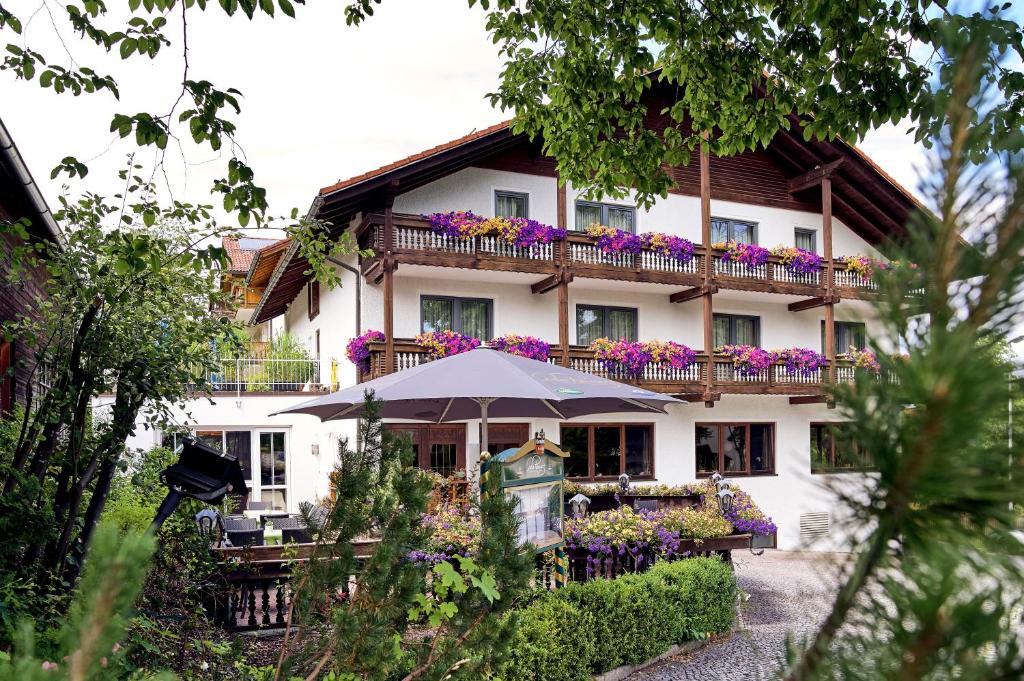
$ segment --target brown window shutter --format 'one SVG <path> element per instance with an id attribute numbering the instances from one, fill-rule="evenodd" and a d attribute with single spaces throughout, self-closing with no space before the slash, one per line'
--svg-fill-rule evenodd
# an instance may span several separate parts
<path id="1" fill-rule="evenodd" d="M 319 313 L 319 282 L 311 280 L 308 285 L 308 315 L 310 320 L 314 319 Z"/>

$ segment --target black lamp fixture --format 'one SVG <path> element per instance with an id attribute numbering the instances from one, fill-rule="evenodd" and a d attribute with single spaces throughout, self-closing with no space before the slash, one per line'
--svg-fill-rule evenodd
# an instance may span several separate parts
<path id="1" fill-rule="evenodd" d="M 720 489 L 716 495 L 716 500 L 722 513 L 728 513 L 732 510 L 734 501 L 734 494 L 731 490 L 726 488 L 727 489 Z"/>
<path id="2" fill-rule="evenodd" d="M 190 497 L 214 505 L 218 503 L 229 493 L 245 495 L 249 492 L 238 460 L 234 455 L 226 454 L 192 437 L 184 437 L 176 452 L 180 459 L 161 473 L 161 478 L 169 490 L 154 518 L 153 526 L 157 528 L 172 514 L 183 498 Z"/>

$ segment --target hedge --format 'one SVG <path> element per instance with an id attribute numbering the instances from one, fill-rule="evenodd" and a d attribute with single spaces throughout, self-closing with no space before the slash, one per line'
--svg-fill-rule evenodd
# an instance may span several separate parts
<path id="1" fill-rule="evenodd" d="M 718 558 L 698 558 L 657 564 L 644 573 L 571 584 L 563 589 L 548 593 L 515 613 L 521 622 L 508 657 L 494 677 L 503 681 L 582 681 L 625 664 L 640 664 L 666 651 L 673 645 L 731 629 L 734 619 L 737 588 L 734 576 L 729 566 Z"/>

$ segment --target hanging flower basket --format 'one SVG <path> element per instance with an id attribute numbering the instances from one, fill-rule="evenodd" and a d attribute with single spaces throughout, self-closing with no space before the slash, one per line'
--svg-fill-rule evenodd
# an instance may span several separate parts
<path id="1" fill-rule="evenodd" d="M 479 339 L 449 330 L 442 331 L 421 333 L 415 339 L 417 344 L 426 350 L 432 358 L 438 359 L 466 352 L 479 347 L 481 343 Z"/>
<path id="2" fill-rule="evenodd" d="M 823 266 L 823 258 L 816 253 L 795 247 L 778 246 L 772 249 L 771 253 L 779 258 L 784 267 L 792 274 L 799 275 L 815 274 L 821 271 Z"/>
<path id="3" fill-rule="evenodd" d="M 827 358 L 822 354 L 808 348 L 793 348 L 775 350 L 771 352 L 776 355 L 779 361 L 784 362 L 784 368 L 789 375 L 799 375 L 805 377 L 810 377 L 827 364 Z"/>
<path id="4" fill-rule="evenodd" d="M 382 342 L 386 339 L 383 332 L 375 330 L 369 330 L 350 340 L 347 345 L 345 353 L 347 358 L 357 366 L 360 372 L 365 373 L 370 370 L 370 352 L 368 346 L 370 342 Z"/>
<path id="5" fill-rule="evenodd" d="M 586 230 L 587 234 L 597 239 L 597 247 L 606 255 L 639 254 L 644 249 L 683 263 L 690 262 L 694 255 L 695 247 L 693 243 L 682 237 L 656 232 L 648 232 L 638 235 L 622 230 L 598 224 L 591 224 Z"/>
<path id="6" fill-rule="evenodd" d="M 713 248 L 724 250 L 723 261 L 742 263 L 749 269 L 754 269 L 764 265 L 769 261 L 770 253 L 767 249 L 757 245 L 734 241 L 714 243 Z"/>
<path id="7" fill-rule="evenodd" d="M 858 349 L 851 347 L 848 352 L 837 355 L 837 359 L 851 362 L 856 369 L 865 369 L 874 373 L 879 373 L 881 369 L 881 365 L 878 361 L 877 356 L 874 352 L 866 348 Z"/>
<path id="8" fill-rule="evenodd" d="M 535 337 L 513 334 L 507 334 L 490 341 L 491 347 L 506 353 L 543 362 L 547 362 L 550 352 L 550 345 L 546 342 Z"/>
<path id="9" fill-rule="evenodd" d="M 840 262 L 844 263 L 847 271 L 858 275 L 861 279 L 870 280 L 874 277 L 875 272 L 879 270 L 884 270 L 888 268 L 888 264 L 883 261 L 864 255 L 856 255 L 854 256 L 844 256 L 839 258 Z"/>

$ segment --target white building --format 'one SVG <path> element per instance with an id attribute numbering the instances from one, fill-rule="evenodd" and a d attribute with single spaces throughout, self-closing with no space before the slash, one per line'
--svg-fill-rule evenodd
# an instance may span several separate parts
<path id="1" fill-rule="evenodd" d="M 536 336 L 551 344 L 553 361 L 585 370 L 603 371 L 586 346 L 597 336 L 622 336 L 632 340 L 673 340 L 701 352 L 691 373 L 646 373 L 643 385 L 687 399 L 664 416 L 609 415 L 562 423 L 552 419 L 506 419 L 491 428 L 494 447 L 520 443 L 539 428 L 572 453 L 569 470 L 583 480 L 611 480 L 626 471 L 636 480 L 679 485 L 720 470 L 747 490 L 779 526 L 779 548 L 796 548 L 813 536 L 824 546 L 843 544 L 834 528 L 836 507 L 823 483 L 864 475 L 857 472 L 829 472 L 828 465 L 840 465 L 850 443 L 822 446 L 826 423 L 838 421 L 838 411 L 824 403 L 823 382 L 848 379 L 853 369 L 835 357 L 850 345 L 863 345 L 872 328 L 871 282 L 846 271 L 841 256 L 872 255 L 881 241 L 898 235 L 915 204 L 910 194 L 844 141 L 805 142 L 799 131 L 780 132 L 766 149 L 727 158 L 715 157 L 674 170 L 678 188 L 647 211 L 627 201 L 583 202 L 573 187 L 559 184 L 553 161 L 543 156 L 539 147 L 500 124 L 321 190 L 310 211 L 375 250 L 375 256 L 338 263 L 342 287 L 325 291 L 303 274 L 307 266 L 294 245 L 271 244 L 252 255 L 245 282 L 259 297 L 249 314 L 261 340 L 286 330 L 304 345 L 315 371 L 285 385 L 243 379 L 225 369 L 225 388 L 210 401 L 198 399 L 183 422 L 249 460 L 255 476 L 253 498 L 295 511 L 299 502 L 325 494 L 339 436 L 354 435 L 354 422 L 320 423 L 308 416 L 267 416 L 325 390 L 417 364 L 425 355 L 412 339 L 421 331 L 446 327 L 485 339 L 512 333 Z M 569 230 L 569 237 L 545 249 L 517 249 L 481 240 L 436 239 L 422 215 L 455 210 L 530 218 Z M 706 348 L 743 342 L 767 348 L 806 347 L 827 354 L 830 366 L 803 380 L 789 379 L 781 367 L 753 378 L 738 377 L 729 358 L 714 356 L 709 376 Z M 649 254 L 612 258 L 601 254 L 582 230 L 595 221 L 641 232 L 654 231 L 683 236 L 697 244 L 696 258 L 685 268 Z M 479 453 L 479 422 L 402 426 L 414 434 L 420 464 L 444 471 L 473 467 Z M 799 246 L 827 257 L 822 272 L 801 277 L 791 274 L 775 259 L 754 270 L 729 264 L 709 244 L 727 238 L 773 246 Z M 369 329 L 384 331 L 389 341 L 373 345 L 370 370 L 363 376 L 344 355 L 348 340 Z M 135 445 L 153 444 L 159 436 L 140 431 Z M 709 190 L 702 196 L 701 170 L 707 170 Z"/>

